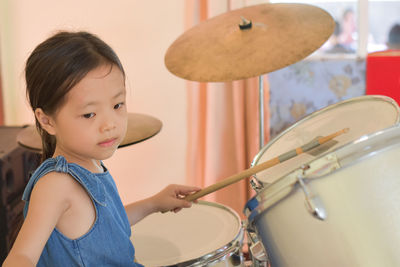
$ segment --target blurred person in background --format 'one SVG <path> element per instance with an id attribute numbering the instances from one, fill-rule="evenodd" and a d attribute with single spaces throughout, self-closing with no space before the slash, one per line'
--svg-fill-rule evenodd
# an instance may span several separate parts
<path id="1" fill-rule="evenodd" d="M 339 22 L 337 21 L 335 21 L 335 27 L 334 32 L 331 37 L 330 36 L 329 42 L 331 45 L 331 46 L 327 51 L 326 49 L 326 53 L 332 54 L 335 53 L 353 53 L 356 51 L 345 45 L 340 42 L 340 39 L 339 39 L 342 32 L 342 28 Z"/>
<path id="2" fill-rule="evenodd" d="M 400 50 L 400 24 L 398 23 L 397 23 L 393 25 L 390 30 L 388 36 L 387 48 L 391 50 Z"/>
<path id="3" fill-rule="evenodd" d="M 338 42 L 348 49 L 355 51 L 356 47 L 357 32 L 356 21 L 355 15 L 353 9 L 349 8 L 344 11 L 340 25 L 341 27 L 341 31 L 338 37 Z"/>

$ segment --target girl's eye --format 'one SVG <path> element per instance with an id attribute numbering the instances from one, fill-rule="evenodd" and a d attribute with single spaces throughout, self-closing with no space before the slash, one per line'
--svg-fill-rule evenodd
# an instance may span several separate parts
<path id="1" fill-rule="evenodd" d="M 119 109 L 125 104 L 122 102 L 117 104 L 114 106 L 114 109 Z"/>
<path id="2" fill-rule="evenodd" d="M 88 114 L 84 114 L 83 117 L 88 119 L 94 117 L 95 115 L 95 113 L 86 113 Z"/>

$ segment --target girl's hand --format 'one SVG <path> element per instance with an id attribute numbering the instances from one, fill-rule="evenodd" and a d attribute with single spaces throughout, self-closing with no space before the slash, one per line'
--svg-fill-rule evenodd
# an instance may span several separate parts
<path id="1" fill-rule="evenodd" d="M 192 203 L 183 199 L 186 196 L 192 193 L 195 193 L 201 189 L 197 187 L 178 185 L 169 185 L 161 191 L 151 197 L 129 204 L 125 207 L 128 218 L 131 225 L 135 224 L 150 214 L 157 212 L 162 212 L 164 213 L 169 211 L 178 212 L 183 208 L 187 208 L 191 207 Z"/>
<path id="2" fill-rule="evenodd" d="M 168 186 L 158 193 L 151 198 L 156 210 L 164 213 L 169 211 L 178 212 L 183 208 L 187 208 L 191 207 L 192 203 L 188 201 L 184 200 L 184 197 L 188 195 L 196 192 L 200 190 L 200 188 L 191 186 L 177 185 L 172 184 Z"/>

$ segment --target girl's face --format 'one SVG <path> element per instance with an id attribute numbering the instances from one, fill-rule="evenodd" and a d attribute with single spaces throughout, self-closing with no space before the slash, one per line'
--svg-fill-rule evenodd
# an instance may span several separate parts
<path id="1" fill-rule="evenodd" d="M 91 71 L 77 84 L 68 92 L 64 103 L 51 118 L 53 122 L 54 130 L 57 142 L 54 156 L 63 155 L 70 162 L 74 162 L 91 169 L 94 163 L 98 168 L 98 161 L 111 157 L 125 136 L 127 127 L 127 118 L 125 80 L 123 75 L 119 68 L 114 65 L 102 65 Z"/>

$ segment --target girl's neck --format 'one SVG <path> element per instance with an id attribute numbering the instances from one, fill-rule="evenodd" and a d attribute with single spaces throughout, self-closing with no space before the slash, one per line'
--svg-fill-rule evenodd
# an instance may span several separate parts
<path id="1" fill-rule="evenodd" d="M 100 173 L 104 172 L 104 169 L 102 165 L 100 160 L 85 158 L 81 157 L 78 155 L 72 155 L 67 153 L 63 153 L 59 151 L 56 149 L 54 154 L 53 157 L 54 158 L 60 155 L 64 157 L 68 163 L 73 163 L 77 164 L 93 173 Z"/>

